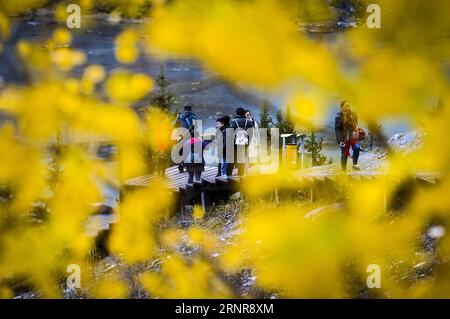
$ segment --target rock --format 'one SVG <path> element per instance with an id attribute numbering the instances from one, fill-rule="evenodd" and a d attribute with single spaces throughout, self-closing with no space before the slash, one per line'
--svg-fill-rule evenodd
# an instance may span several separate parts
<path id="1" fill-rule="evenodd" d="M 441 226 L 433 226 L 429 228 L 427 233 L 429 237 L 435 239 L 443 237 L 445 233 L 445 228 Z"/>
<path id="2" fill-rule="evenodd" d="M 388 140 L 388 144 L 394 149 L 402 152 L 406 154 L 417 150 L 422 146 L 423 142 L 423 137 L 424 133 L 418 129 L 413 131 L 395 134 Z"/>
<path id="3" fill-rule="evenodd" d="M 420 263 L 419 263 L 413 266 L 414 269 L 421 268 L 427 264 L 425 261 Z"/>

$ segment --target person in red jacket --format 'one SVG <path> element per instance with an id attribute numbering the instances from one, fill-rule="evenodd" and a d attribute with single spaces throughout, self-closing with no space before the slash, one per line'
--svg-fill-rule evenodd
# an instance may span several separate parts
<path id="1" fill-rule="evenodd" d="M 346 171 L 347 165 L 347 159 L 350 155 L 350 147 L 352 148 L 353 170 L 359 170 L 358 161 L 360 150 L 359 138 L 358 121 L 357 114 L 351 110 L 350 104 L 345 100 L 340 103 L 340 110 L 337 114 L 335 118 L 335 130 L 336 140 L 339 145 L 341 149 L 341 167 L 343 171 Z"/>

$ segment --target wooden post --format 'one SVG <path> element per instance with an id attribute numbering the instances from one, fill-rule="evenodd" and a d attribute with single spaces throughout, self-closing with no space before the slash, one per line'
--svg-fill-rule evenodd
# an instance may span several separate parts
<path id="1" fill-rule="evenodd" d="M 184 214 L 185 210 L 184 202 L 181 196 L 180 197 L 180 208 L 181 214 Z"/>
<path id="2" fill-rule="evenodd" d="M 275 189 L 274 192 L 275 198 L 275 202 L 276 206 L 279 206 L 279 196 L 278 189 Z"/>
<path id="3" fill-rule="evenodd" d="M 241 176 L 239 179 L 238 183 L 239 183 L 238 185 L 240 197 L 241 200 L 245 200 L 245 195 L 243 190 L 243 186 L 242 186 L 244 183 L 243 179 L 245 179 L 245 178 Z"/>
<path id="4" fill-rule="evenodd" d="M 201 191 L 201 201 L 202 209 L 205 217 L 206 213 L 206 208 L 207 210 L 206 203 L 206 196 L 204 191 Z"/>

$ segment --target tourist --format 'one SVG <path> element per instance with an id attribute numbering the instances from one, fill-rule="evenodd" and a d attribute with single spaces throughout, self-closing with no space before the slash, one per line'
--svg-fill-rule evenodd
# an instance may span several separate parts
<path id="1" fill-rule="evenodd" d="M 174 122 L 174 126 L 184 128 L 189 131 L 189 133 L 192 137 L 194 130 L 196 118 L 196 114 L 192 112 L 192 107 L 189 105 L 185 105 L 184 108 L 184 112 L 182 113 L 178 113 L 178 114 Z M 184 165 L 182 161 L 178 165 L 178 169 L 180 173 L 183 173 L 184 169 Z M 180 141 L 183 137 L 184 136 L 180 136 Z M 182 151 L 181 149 L 180 154 L 182 157 Z"/>
<path id="2" fill-rule="evenodd" d="M 238 169 L 238 176 L 244 176 L 246 172 L 246 164 L 248 161 L 248 148 L 250 141 L 250 137 L 253 133 L 252 131 L 254 123 L 245 116 L 246 111 L 243 108 L 239 107 L 236 110 L 236 115 L 230 123 L 230 127 L 235 130 L 234 147 L 234 164 Z"/>
<path id="3" fill-rule="evenodd" d="M 360 145 L 359 141 L 360 139 L 358 125 L 358 121 L 357 114 L 351 110 L 350 105 L 347 101 L 342 101 L 340 105 L 340 110 L 337 114 L 335 118 L 335 129 L 336 139 L 341 149 L 341 167 L 344 172 L 347 168 L 347 159 L 350 155 L 350 147 L 352 148 L 353 170 L 359 170 L 358 161 L 360 150 Z"/>
<path id="4" fill-rule="evenodd" d="M 250 111 L 248 110 L 247 109 L 245 115 L 247 119 L 253 123 L 252 136 L 250 137 L 249 152 L 249 163 L 256 163 L 258 159 L 258 150 L 260 143 L 260 135 L 258 122 L 254 119 Z"/>
<path id="5" fill-rule="evenodd" d="M 229 173 L 228 164 L 226 158 L 226 141 L 227 143 L 226 132 L 227 128 L 229 128 L 230 118 L 228 115 L 217 119 L 216 123 L 216 127 L 218 131 L 217 136 L 218 157 L 219 159 L 217 177 L 221 177 L 227 180 Z"/>
<path id="6" fill-rule="evenodd" d="M 201 176 L 203 169 L 204 171 L 205 162 L 203 154 L 204 149 L 213 139 L 207 141 L 202 139 L 198 131 L 194 131 L 192 136 L 189 140 L 185 142 L 183 149 L 183 159 L 184 165 L 188 174 L 188 184 L 193 184 L 195 178 L 195 182 L 201 182 Z"/>

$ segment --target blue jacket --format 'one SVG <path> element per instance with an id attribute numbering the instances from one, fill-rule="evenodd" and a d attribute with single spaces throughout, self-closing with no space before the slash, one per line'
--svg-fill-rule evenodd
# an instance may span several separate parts
<path id="1" fill-rule="evenodd" d="M 196 114 L 192 112 L 188 111 L 186 111 L 184 112 L 179 114 L 178 118 L 176 119 L 179 121 L 180 127 L 181 127 L 192 130 L 193 128 L 193 124 L 195 119 L 196 121 Z"/>

